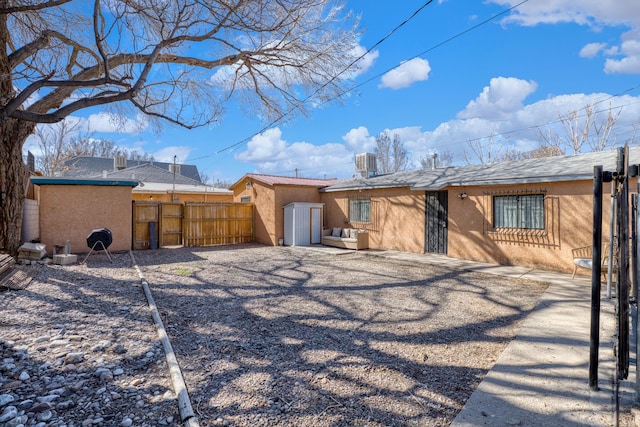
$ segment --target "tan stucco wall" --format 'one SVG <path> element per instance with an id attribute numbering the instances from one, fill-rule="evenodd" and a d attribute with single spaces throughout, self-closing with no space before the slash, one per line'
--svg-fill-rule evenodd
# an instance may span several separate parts
<path id="1" fill-rule="evenodd" d="M 592 244 L 593 198 L 593 184 L 590 180 L 530 185 L 454 188 L 449 191 L 449 240 L 448 255 L 459 258 L 511 265 L 516 265 L 549 270 L 569 272 L 573 270 L 571 249 Z M 492 215 L 492 194 L 514 194 L 518 191 L 540 190 L 545 192 L 545 231 L 521 231 L 517 233 L 500 233 L 491 229 Z M 605 182 L 603 192 L 603 239 L 607 239 L 609 234 L 610 184 Z M 468 196 L 465 200 L 457 197 L 462 192 L 466 192 Z"/>
<path id="2" fill-rule="evenodd" d="M 230 203 L 234 201 L 234 197 L 233 194 L 224 194 L 204 193 L 200 194 L 188 193 L 176 193 L 177 203 Z M 132 200 L 139 201 L 150 201 L 168 203 L 173 202 L 171 194 L 163 193 L 165 194 L 149 193 L 132 193 Z"/>
<path id="3" fill-rule="evenodd" d="M 69 239 L 72 253 L 84 253 L 89 251 L 86 241 L 86 236 L 95 228 L 107 228 L 112 232 L 113 241 L 108 250 L 113 251 L 125 251 L 131 249 L 132 215 L 131 187 L 125 186 L 52 185 L 41 185 L 40 190 L 40 241 L 46 244 L 47 252 L 51 255 L 55 244 L 63 244 Z"/>
<path id="4" fill-rule="evenodd" d="M 558 271 L 571 272 L 573 268 L 571 249 L 578 247 L 590 245 L 592 241 L 593 195 L 593 181 L 566 182 L 525 185 L 481 187 L 448 187 L 448 255 L 452 257 L 508 265 L 516 265 Z M 370 249 L 390 249 L 418 253 L 424 253 L 424 213 L 425 193 L 404 188 L 373 190 L 361 193 L 371 196 L 373 222 L 369 224 L 348 224 L 348 196 L 355 192 L 341 192 L 321 193 L 321 202 L 325 203 L 325 227 L 355 227 L 368 229 L 370 233 Z M 545 193 L 545 230 L 526 232 L 497 232 L 491 228 L 492 220 L 492 194 L 513 194 L 539 191 Z M 610 200 L 610 184 L 605 183 L 603 190 L 603 241 L 608 240 Z M 468 195 L 463 199 L 457 197 L 462 191 Z M 629 188 L 636 188 L 635 181 Z"/>
<path id="5" fill-rule="evenodd" d="M 321 202 L 325 204 L 325 228 L 348 227 L 367 229 L 370 233 L 369 238 L 370 248 L 378 249 L 397 250 L 416 253 L 424 253 L 424 211 L 425 199 L 424 192 L 412 191 L 407 188 L 395 188 L 364 191 L 358 196 L 368 195 L 371 197 L 371 208 L 372 222 L 367 224 L 363 223 L 349 223 L 348 218 L 349 194 L 356 195 L 352 192 L 335 192 L 321 193 Z"/>
<path id="6" fill-rule="evenodd" d="M 316 203 L 320 202 L 320 196 L 316 187 L 281 185 L 269 185 L 253 179 L 250 188 L 246 187 L 246 177 L 232 189 L 234 192 L 233 201 L 239 203 L 243 197 L 250 196 L 250 202 L 255 204 L 255 238 L 256 242 L 268 245 L 277 245 L 279 239 L 284 238 L 284 206 L 293 202 L 307 202 Z"/>

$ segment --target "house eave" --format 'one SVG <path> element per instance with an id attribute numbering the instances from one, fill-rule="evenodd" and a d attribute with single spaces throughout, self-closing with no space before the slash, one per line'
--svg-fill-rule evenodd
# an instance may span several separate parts
<path id="1" fill-rule="evenodd" d="M 96 179 L 74 178 L 46 177 L 31 177 L 31 182 L 35 185 L 79 185 L 102 186 L 122 186 L 135 187 L 139 185 L 139 181 L 135 180 L 109 179 Z"/>

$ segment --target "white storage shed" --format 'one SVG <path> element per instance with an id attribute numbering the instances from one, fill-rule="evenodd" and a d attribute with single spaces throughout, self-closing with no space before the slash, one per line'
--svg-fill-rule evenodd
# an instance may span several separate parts
<path id="1" fill-rule="evenodd" d="M 284 245 L 289 246 L 302 246 L 314 244 L 321 244 L 323 224 L 323 203 L 294 202 L 284 206 Z"/>

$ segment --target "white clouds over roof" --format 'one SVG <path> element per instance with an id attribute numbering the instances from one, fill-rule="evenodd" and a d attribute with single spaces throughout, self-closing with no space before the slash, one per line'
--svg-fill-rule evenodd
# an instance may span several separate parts
<path id="1" fill-rule="evenodd" d="M 306 142 L 289 143 L 282 139 L 282 132 L 277 128 L 271 129 L 253 138 L 244 151 L 235 156 L 237 160 L 254 163 L 260 173 L 292 174 L 296 168 L 303 177 L 308 169 L 308 176 L 347 177 L 354 173 L 354 154 L 375 151 L 375 136 L 384 131 L 397 134 L 409 153 L 413 167 L 419 167 L 420 159 L 445 150 L 453 154 L 453 163 L 460 164 L 465 161 L 465 153 L 470 152 L 470 141 L 494 140 L 496 154 L 505 149 L 530 150 L 539 145 L 541 134 L 551 129 L 562 134 L 560 119 L 573 111 L 583 111 L 588 106 L 595 106 L 596 120 L 604 119 L 609 109 L 615 114 L 620 113 L 612 137 L 619 143 L 623 143 L 633 136 L 633 129 L 640 115 L 640 96 L 613 96 L 605 93 L 584 94 L 580 93 L 554 96 L 525 105 L 525 99 L 537 89 L 537 83 L 510 77 L 497 77 L 492 79 L 476 98 L 468 103 L 465 109 L 459 112 L 456 119 L 443 122 L 433 129 L 424 130 L 419 126 L 410 126 L 392 129 L 369 129 L 364 126 L 354 127 L 342 136 L 343 143 L 331 143 L 316 145 Z"/>
<path id="2" fill-rule="evenodd" d="M 383 75 L 379 87 L 384 88 L 399 89 L 409 87 L 415 82 L 427 80 L 431 69 L 428 61 L 421 58 L 414 58 L 404 62 L 397 67 Z"/>

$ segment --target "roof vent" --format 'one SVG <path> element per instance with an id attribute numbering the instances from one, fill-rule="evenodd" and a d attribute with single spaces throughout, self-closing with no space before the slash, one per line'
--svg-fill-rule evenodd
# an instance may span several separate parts
<path id="1" fill-rule="evenodd" d="M 360 172 L 363 177 L 367 178 L 373 176 L 377 173 L 377 159 L 375 154 L 369 153 L 362 153 L 356 155 L 355 164 L 356 172 Z"/>
<path id="2" fill-rule="evenodd" d="M 127 162 L 126 156 L 117 155 L 115 156 L 114 157 L 114 170 L 121 170 L 126 168 Z"/>
<path id="3" fill-rule="evenodd" d="M 181 170 L 180 165 L 181 164 L 169 163 L 168 167 L 170 172 L 173 173 L 180 175 L 181 174 Z"/>

